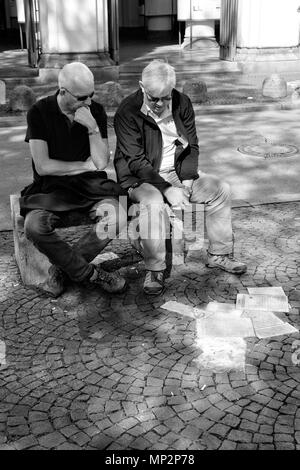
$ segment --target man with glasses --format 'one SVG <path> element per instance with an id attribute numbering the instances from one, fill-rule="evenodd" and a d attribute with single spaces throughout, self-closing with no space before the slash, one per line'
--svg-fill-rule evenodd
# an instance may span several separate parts
<path id="1" fill-rule="evenodd" d="M 144 256 L 146 272 L 144 284 L 144 293 L 158 296 L 163 290 L 166 252 L 165 247 L 168 219 L 165 203 L 172 207 L 184 208 L 190 203 L 205 203 L 207 233 L 209 240 L 207 259 L 207 266 L 220 268 L 231 273 L 240 274 L 246 272 L 247 266 L 233 258 L 233 239 L 231 219 L 231 208 L 230 189 L 227 183 L 221 182 L 217 177 L 198 171 L 198 161 L 199 151 L 193 107 L 189 98 L 175 89 L 176 77 L 174 68 L 168 64 L 155 59 L 143 70 L 139 90 L 125 99 L 121 104 L 115 116 L 114 121 L 117 143 L 114 162 L 119 182 L 123 188 L 127 189 L 131 200 L 140 205 L 139 221 L 140 237 L 139 244 Z M 151 235 L 148 229 L 151 225 Z"/>
<path id="2" fill-rule="evenodd" d="M 22 191 L 20 201 L 21 214 L 25 217 L 24 233 L 50 261 L 49 278 L 38 288 L 53 297 L 57 297 L 63 292 L 68 278 L 79 283 L 85 282 L 92 283 L 110 293 L 122 292 L 126 287 L 125 279 L 117 273 L 109 273 L 92 264 L 93 260 L 127 223 L 127 206 L 119 203 L 119 195 L 126 202 L 126 191 L 115 182 L 107 178 L 107 174 L 103 171 L 107 166 L 110 157 L 107 135 L 107 117 L 102 105 L 92 100 L 94 93 L 94 77 L 89 68 L 77 61 L 64 66 L 58 75 L 59 90 L 53 95 L 40 100 L 28 111 L 27 119 L 28 125 L 25 141 L 29 142 L 32 158 L 34 182 Z M 74 216 L 74 211 L 87 213 L 95 224 L 92 231 L 86 234 L 72 246 L 57 235 L 55 229 L 62 226 L 65 216 Z"/>

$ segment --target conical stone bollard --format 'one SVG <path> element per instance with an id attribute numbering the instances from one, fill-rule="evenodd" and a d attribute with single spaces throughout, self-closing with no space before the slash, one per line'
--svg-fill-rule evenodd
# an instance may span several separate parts
<path id="1" fill-rule="evenodd" d="M 198 79 L 193 79 L 186 81 L 183 86 L 183 92 L 184 94 L 188 95 L 192 102 L 197 103 L 203 103 L 207 101 L 207 87 L 205 82 L 197 80 Z"/>
<path id="2" fill-rule="evenodd" d="M 11 111 L 20 111 L 27 112 L 36 101 L 36 95 L 32 89 L 25 85 L 19 85 L 14 88 L 11 92 L 9 96 L 9 107 Z"/>
<path id="3" fill-rule="evenodd" d="M 281 77 L 277 74 L 272 74 L 272 75 L 266 78 L 263 82 L 262 91 L 262 95 L 265 97 L 269 97 L 274 99 L 278 99 L 283 98 L 287 96 L 287 82 Z"/>

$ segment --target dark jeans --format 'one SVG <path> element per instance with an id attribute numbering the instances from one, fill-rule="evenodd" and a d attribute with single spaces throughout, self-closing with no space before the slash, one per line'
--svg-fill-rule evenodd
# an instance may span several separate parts
<path id="1" fill-rule="evenodd" d="M 47 256 L 50 262 L 60 268 L 74 281 L 79 282 L 89 278 L 93 271 L 92 265 L 90 263 L 104 248 L 127 224 L 127 209 L 117 199 L 106 199 L 95 204 L 89 212 L 89 217 L 95 224 L 92 230 L 87 233 L 72 246 L 60 238 L 54 229 L 62 226 L 62 218 L 56 213 L 44 210 L 33 210 L 26 215 L 24 229 L 26 237 L 31 240 L 38 250 Z"/>

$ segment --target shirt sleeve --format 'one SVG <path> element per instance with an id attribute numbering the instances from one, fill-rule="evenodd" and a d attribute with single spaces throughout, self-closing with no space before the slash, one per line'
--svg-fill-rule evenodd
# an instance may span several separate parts
<path id="1" fill-rule="evenodd" d="M 48 141 L 47 130 L 39 110 L 35 105 L 27 112 L 27 130 L 25 140 L 25 142 L 29 142 L 31 140 L 41 140 Z"/>

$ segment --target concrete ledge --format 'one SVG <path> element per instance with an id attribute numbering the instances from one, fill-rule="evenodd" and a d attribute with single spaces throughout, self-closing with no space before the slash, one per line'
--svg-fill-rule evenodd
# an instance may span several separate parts
<path id="1" fill-rule="evenodd" d="M 296 194 L 285 195 L 284 197 L 279 197 L 274 196 L 269 198 L 246 201 L 246 200 L 233 199 L 232 202 L 232 208 L 235 209 L 245 207 L 253 207 L 262 205 L 273 204 L 285 203 L 300 202 L 300 193 L 296 193 Z"/>

